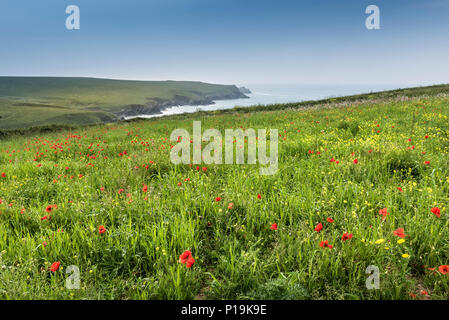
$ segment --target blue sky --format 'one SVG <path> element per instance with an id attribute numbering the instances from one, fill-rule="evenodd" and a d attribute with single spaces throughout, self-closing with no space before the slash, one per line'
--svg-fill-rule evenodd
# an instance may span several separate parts
<path id="1" fill-rule="evenodd" d="M 127 79 L 158 80 L 195 80 L 218 83 L 253 84 L 420 84 L 449 83 L 449 0 L 288 0 L 114 0 L 1 0 L 0 5 L 0 75 L 88 76 Z M 65 27 L 65 7 L 73 4 L 78 5 L 81 12 L 81 30 L 68 31 Z M 365 26 L 365 8 L 371 4 L 379 5 L 381 12 L 381 30 L 367 30 Z"/>

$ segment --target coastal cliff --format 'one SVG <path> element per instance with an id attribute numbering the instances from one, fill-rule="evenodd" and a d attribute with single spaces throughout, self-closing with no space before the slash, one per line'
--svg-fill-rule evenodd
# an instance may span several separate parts
<path id="1" fill-rule="evenodd" d="M 244 94 L 241 89 L 234 86 L 228 86 L 236 88 L 222 93 L 206 94 L 201 94 L 194 92 L 200 96 L 198 97 L 192 97 L 181 95 L 176 95 L 170 99 L 152 98 L 148 98 L 146 104 L 136 104 L 128 105 L 118 112 L 114 113 L 118 118 L 120 120 L 141 115 L 152 115 L 161 114 L 165 109 L 178 106 L 189 105 L 199 105 L 197 106 L 215 104 L 214 100 L 229 100 L 246 98 L 250 98 Z M 247 92 L 251 93 L 247 88 Z"/>
<path id="2" fill-rule="evenodd" d="M 215 100 L 222 100 L 248 98 L 241 89 L 234 85 L 211 84 L 197 81 L 147 81 L 68 77 L 0 77 L 0 129 L 11 129 L 35 127 L 51 125 L 83 125 L 118 121 L 130 117 L 159 114 L 167 108 L 185 105 L 204 105 L 213 104 Z"/>

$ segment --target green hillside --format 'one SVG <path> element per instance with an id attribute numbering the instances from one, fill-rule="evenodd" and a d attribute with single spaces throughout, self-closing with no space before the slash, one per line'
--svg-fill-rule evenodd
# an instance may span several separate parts
<path id="1" fill-rule="evenodd" d="M 446 86 L 440 86 L 326 100 L 313 107 L 304 103 L 198 113 L 119 122 L 43 133 L 36 131 L 24 136 L 2 137 L 0 145 L 0 299 L 143 299 L 342 299 L 404 300 L 411 299 L 449 299 L 449 158 L 449 97 Z M 227 129 L 278 129 L 278 170 L 272 175 L 260 176 L 259 164 L 172 164 L 170 153 L 177 141 L 171 137 L 174 130 L 182 128 L 192 133 L 193 121 L 201 121 L 202 130 L 216 129 L 223 135 Z M 367 287 L 369 265 L 379 268 L 379 290 Z M 67 280 L 74 267 L 79 271 L 79 289 L 67 289 Z M 245 139 L 243 150 L 249 150 L 256 142 Z M 207 153 L 206 142 L 199 149 Z"/>
<path id="2" fill-rule="evenodd" d="M 90 124 L 117 120 L 117 116 L 124 112 L 131 112 L 135 109 L 157 110 L 160 106 L 192 103 L 199 104 L 209 103 L 213 100 L 239 98 L 244 97 L 236 87 L 231 85 L 219 85 L 196 82 L 162 81 L 136 81 L 82 78 L 34 77 L 0 77 L 0 129 L 8 129 L 57 124 Z"/>

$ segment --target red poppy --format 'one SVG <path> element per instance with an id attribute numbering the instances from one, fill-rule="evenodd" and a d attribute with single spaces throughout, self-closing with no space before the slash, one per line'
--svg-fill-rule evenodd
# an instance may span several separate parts
<path id="1" fill-rule="evenodd" d="M 358 159 L 354 159 L 353 162 L 354 164 L 358 164 Z"/>
<path id="2" fill-rule="evenodd" d="M 440 209 L 437 207 L 435 207 L 431 209 L 431 212 L 437 216 L 439 219 L 440 217 Z"/>
<path id="3" fill-rule="evenodd" d="M 179 262 L 183 264 L 185 264 L 192 255 L 191 251 L 187 250 L 179 256 Z"/>
<path id="4" fill-rule="evenodd" d="M 275 223 L 271 225 L 270 229 L 273 230 L 277 230 L 278 228 L 277 224 Z"/>
<path id="5" fill-rule="evenodd" d="M 102 225 L 100 225 L 98 230 L 100 235 L 101 234 L 102 234 L 106 232 L 106 230 L 104 226 Z"/>
<path id="6" fill-rule="evenodd" d="M 331 218 L 329 216 L 327 219 L 327 222 L 332 223 L 335 221 Z"/>
<path id="7" fill-rule="evenodd" d="M 424 164 L 426 165 L 430 165 L 430 161 L 425 161 Z"/>
<path id="8" fill-rule="evenodd" d="M 228 204 L 228 209 L 233 209 L 234 203 L 233 204 L 232 202 Z"/>
<path id="9" fill-rule="evenodd" d="M 428 291 L 424 290 L 420 290 L 420 294 L 426 296 L 430 295 L 429 294 Z"/>
<path id="10" fill-rule="evenodd" d="M 0 175 L 4 178 L 6 177 L 6 173 L 4 172 Z"/>
<path id="11" fill-rule="evenodd" d="M 220 197 L 216 197 L 215 200 L 217 202 L 221 201 L 222 198 Z"/>
<path id="12" fill-rule="evenodd" d="M 449 265 L 442 265 L 438 267 L 438 271 L 442 274 L 445 275 L 443 274 L 448 274 L 449 272 Z"/>
<path id="13" fill-rule="evenodd" d="M 194 258 L 191 256 L 190 256 L 187 261 L 186 264 L 186 266 L 187 268 L 191 268 L 195 262 Z"/>
<path id="14" fill-rule="evenodd" d="M 261 199 L 262 195 L 261 197 L 261 194 L 258 194 L 257 197 L 259 199 Z"/>
<path id="15" fill-rule="evenodd" d="M 61 263 L 58 261 L 56 262 L 55 262 L 51 265 L 50 269 L 52 272 L 56 272 L 59 268 Z"/>
<path id="16" fill-rule="evenodd" d="M 397 187 L 398 191 L 403 192 L 403 189 L 401 187 Z"/>
<path id="17" fill-rule="evenodd" d="M 320 245 L 322 248 L 329 247 L 327 248 L 331 249 L 334 247 L 328 243 L 328 240 L 324 240 L 326 241 L 322 241 L 320 244 Z"/>
<path id="18" fill-rule="evenodd" d="M 394 234 L 395 235 L 401 238 L 403 238 L 407 235 L 404 234 L 404 230 L 403 228 L 399 228 L 397 229 L 393 232 Z"/>
<path id="19" fill-rule="evenodd" d="M 58 205 L 48 205 L 46 208 L 46 212 L 50 213 L 48 212 L 50 212 L 55 208 L 56 210 L 57 206 Z"/>
<path id="20" fill-rule="evenodd" d="M 348 240 L 352 238 L 352 234 L 350 234 L 346 232 L 344 234 L 343 232 L 342 239 L 341 237 L 342 241 L 344 241 Z"/>
<path id="21" fill-rule="evenodd" d="M 147 192 L 148 190 L 148 186 L 147 185 L 143 185 L 142 190 L 143 192 Z"/>
<path id="22" fill-rule="evenodd" d="M 383 218 L 382 218 L 384 221 L 389 214 L 387 211 L 387 208 L 384 208 L 379 210 L 379 214 L 383 216 Z"/>
<path id="23" fill-rule="evenodd" d="M 323 227 L 322 223 L 318 223 L 314 230 L 317 232 L 320 232 L 323 228 Z"/>

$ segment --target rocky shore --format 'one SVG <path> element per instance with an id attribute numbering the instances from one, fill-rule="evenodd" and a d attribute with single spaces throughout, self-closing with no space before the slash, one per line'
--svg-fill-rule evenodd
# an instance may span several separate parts
<path id="1" fill-rule="evenodd" d="M 118 112 L 114 113 L 118 120 L 123 120 L 127 118 L 142 115 L 155 115 L 160 114 L 167 108 L 186 105 L 207 105 L 214 104 L 214 100 L 231 100 L 235 99 L 250 98 L 244 93 L 252 93 L 244 87 L 240 88 L 235 87 L 235 89 L 231 93 L 227 92 L 222 94 L 208 95 L 201 95 L 197 98 L 193 98 L 181 95 L 177 95 L 172 99 L 150 98 L 146 104 L 135 104 L 129 105 L 122 109 Z"/>

